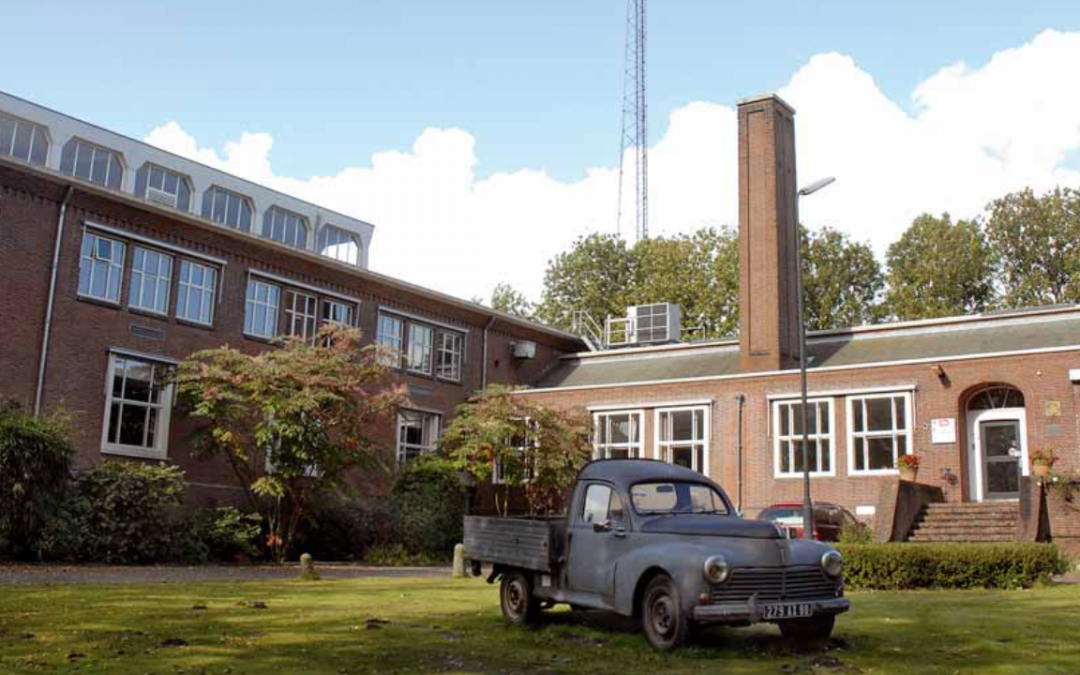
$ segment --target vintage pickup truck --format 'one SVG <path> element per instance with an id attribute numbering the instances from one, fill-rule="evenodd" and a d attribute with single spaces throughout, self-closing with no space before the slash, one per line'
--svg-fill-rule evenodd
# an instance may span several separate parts
<path id="1" fill-rule="evenodd" d="M 467 567 L 478 577 L 484 564 L 490 565 L 489 584 L 501 578 L 500 599 L 503 616 L 514 625 L 536 622 L 542 610 L 564 602 L 574 607 L 608 610 L 638 619 L 651 646 L 668 650 L 683 643 L 693 626 L 714 623 L 743 626 L 758 622 L 776 622 L 785 637 L 822 640 L 831 634 L 836 615 L 850 609 L 843 589 L 842 558 L 834 548 L 820 542 L 785 539 L 771 522 L 741 518 L 720 486 L 698 472 L 654 460 L 616 459 L 593 461 L 580 472 L 566 517 L 546 518 L 466 516 L 464 545 Z"/>

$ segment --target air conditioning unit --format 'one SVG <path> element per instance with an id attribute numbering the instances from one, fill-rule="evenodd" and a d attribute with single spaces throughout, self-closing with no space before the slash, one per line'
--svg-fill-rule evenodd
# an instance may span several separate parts
<path id="1" fill-rule="evenodd" d="M 511 353 L 515 358 L 527 360 L 535 358 L 536 354 L 536 342 L 525 340 L 515 341 L 511 343 Z"/>
<path id="2" fill-rule="evenodd" d="M 146 196 L 147 200 L 153 202 L 167 206 L 171 208 L 176 208 L 177 204 L 177 195 L 152 187 L 147 187 L 147 191 Z"/>
<path id="3" fill-rule="evenodd" d="M 627 342 L 637 344 L 660 344 L 678 342 L 680 338 L 681 328 L 681 310 L 679 305 L 671 303 L 659 303 L 646 305 L 632 306 L 627 308 L 628 329 Z"/>

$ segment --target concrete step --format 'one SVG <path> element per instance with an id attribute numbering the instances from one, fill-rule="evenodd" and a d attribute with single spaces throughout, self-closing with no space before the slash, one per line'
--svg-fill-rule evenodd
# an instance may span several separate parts
<path id="1" fill-rule="evenodd" d="M 980 514 L 948 514 L 932 513 L 928 514 L 924 513 L 918 520 L 921 521 L 970 523 L 989 522 L 1019 522 L 1019 514 L 998 514 L 994 513 Z"/>
<path id="2" fill-rule="evenodd" d="M 1019 512 L 1019 505 L 1014 502 L 1007 502 L 1003 503 L 933 503 L 925 506 L 927 512 L 944 513 L 975 513 L 998 512 Z"/>
<path id="3" fill-rule="evenodd" d="M 917 533 L 907 540 L 913 542 L 1001 542 L 1016 541 L 1015 532 L 1011 534 L 985 534 L 981 533 L 953 534 L 948 535 Z"/>
<path id="4" fill-rule="evenodd" d="M 918 526 L 913 530 L 913 534 L 928 534 L 948 536 L 949 535 L 961 535 L 996 534 L 1016 536 L 1018 528 L 1016 525 L 993 525 L 980 527 L 976 528 L 956 526 L 951 524 L 926 526 L 922 525 Z"/>

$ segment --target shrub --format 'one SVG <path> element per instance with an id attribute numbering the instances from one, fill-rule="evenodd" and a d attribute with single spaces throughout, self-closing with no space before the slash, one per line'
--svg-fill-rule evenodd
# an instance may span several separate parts
<path id="1" fill-rule="evenodd" d="M 841 529 L 838 542 L 846 544 L 873 544 L 873 529 L 864 523 L 857 522 L 850 524 L 844 525 Z"/>
<path id="2" fill-rule="evenodd" d="M 258 540 L 262 532 L 262 519 L 256 514 L 244 513 L 232 506 L 213 509 L 201 509 L 190 514 L 180 526 L 182 530 L 177 536 L 185 536 L 196 547 L 205 547 L 205 558 L 216 562 L 243 562 L 260 557 Z"/>
<path id="3" fill-rule="evenodd" d="M 389 566 L 427 566 L 446 562 L 446 557 L 442 555 L 437 555 L 430 553 L 416 552 L 399 543 L 377 544 L 366 551 L 364 561 L 372 565 Z"/>
<path id="4" fill-rule="evenodd" d="M 388 536 L 388 507 L 385 500 L 358 501 L 341 495 L 335 494 L 321 498 L 313 504 L 308 514 L 306 528 L 302 535 L 300 549 L 312 555 L 314 559 L 324 561 L 361 560 L 368 549 Z"/>
<path id="5" fill-rule="evenodd" d="M 21 411 L 11 404 L 0 401 L 0 554 L 25 559 L 35 556 L 39 539 L 46 524 L 56 516 L 67 493 L 73 451 L 68 439 L 69 419 L 61 413 L 36 417 Z"/>
<path id="6" fill-rule="evenodd" d="M 463 536 L 463 520 L 466 508 L 466 492 L 458 470 L 449 460 L 435 455 L 425 455 L 410 461 L 402 469 L 393 484 L 390 503 L 391 543 L 399 544 L 412 553 L 439 557 L 449 559 L 455 544 L 461 541 Z"/>
<path id="7" fill-rule="evenodd" d="M 1002 543 L 896 543 L 863 545 L 843 544 L 837 546 L 845 558 L 845 581 L 850 588 L 882 590 L 896 590 L 922 588 L 1027 588 L 1046 581 L 1053 575 L 1066 572 L 1067 563 L 1054 545 L 1021 542 Z"/>

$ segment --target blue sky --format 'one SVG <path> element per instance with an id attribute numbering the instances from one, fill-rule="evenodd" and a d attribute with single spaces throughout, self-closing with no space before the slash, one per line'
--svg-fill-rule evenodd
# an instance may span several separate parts
<path id="1" fill-rule="evenodd" d="M 273 134 L 275 170 L 291 175 L 325 174 L 364 161 L 375 151 L 407 147 L 425 127 L 460 127 L 476 135 L 480 176 L 524 166 L 547 169 L 560 179 L 580 178 L 587 167 L 612 163 L 617 154 L 625 2 L 621 0 L 456 0 L 256 2 L 186 0 L 182 2 L 9 0 L 4 15 L 18 18 L 19 31 L 5 31 L 5 52 L 22 56 L 0 76 L 0 88 L 137 137 L 173 118 L 204 144 L 219 147 L 243 129 Z M 835 51 L 851 55 L 892 99 L 905 106 L 916 84 L 951 62 L 982 63 L 998 50 L 1028 40 L 1045 28 L 1080 30 L 1080 3 L 1060 0 L 844 1 L 739 3 L 716 0 L 653 0 L 649 8 L 651 137 L 660 138 L 672 110 L 698 99 L 728 104 L 748 94 L 778 89 L 812 54 Z"/>

